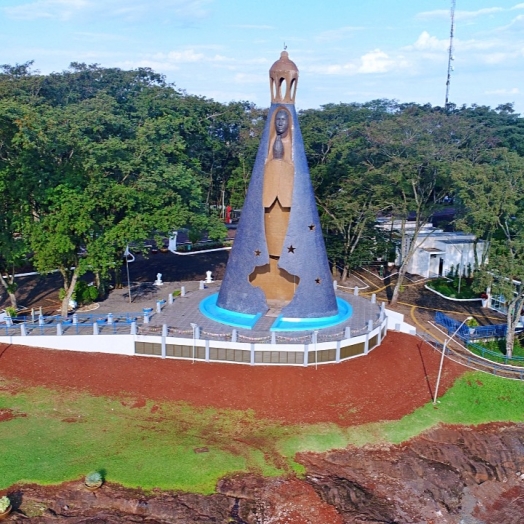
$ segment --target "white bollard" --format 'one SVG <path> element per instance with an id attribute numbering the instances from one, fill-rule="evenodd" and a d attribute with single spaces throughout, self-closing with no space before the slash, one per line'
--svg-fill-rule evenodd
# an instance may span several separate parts
<path id="1" fill-rule="evenodd" d="M 355 286 L 354 291 L 354 295 L 357 296 L 359 295 L 359 290 L 358 286 Z"/>
<path id="2" fill-rule="evenodd" d="M 56 327 L 56 332 L 57 336 L 62 336 L 62 324 L 60 323 L 58 323 Z"/>
<path id="3" fill-rule="evenodd" d="M 374 292 L 371 297 L 371 303 L 374 304 L 376 303 L 376 295 Z"/>
<path id="4" fill-rule="evenodd" d="M 205 282 L 201 280 L 200 282 L 199 280 L 199 290 L 204 290 L 205 288 Z"/>
<path id="5" fill-rule="evenodd" d="M 174 303 L 174 298 L 172 293 L 171 292 L 168 296 L 168 304 L 171 305 Z"/>
<path id="6" fill-rule="evenodd" d="M 185 286 L 181 286 L 181 291 L 180 296 L 184 297 L 186 295 L 186 291 Z"/>
<path id="7" fill-rule="evenodd" d="M 95 321 L 93 324 L 93 335 L 98 335 L 99 333 L 99 327 L 97 322 Z"/>
<path id="8" fill-rule="evenodd" d="M 107 324 L 113 324 L 113 315 L 112 313 L 108 313 L 107 318 Z"/>
<path id="9" fill-rule="evenodd" d="M 334 280 L 333 283 L 333 287 L 335 292 L 337 291 L 338 285 L 337 280 Z"/>

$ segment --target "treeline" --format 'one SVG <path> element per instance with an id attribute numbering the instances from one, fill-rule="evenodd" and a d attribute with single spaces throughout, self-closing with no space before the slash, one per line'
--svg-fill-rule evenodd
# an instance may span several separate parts
<path id="1" fill-rule="evenodd" d="M 64 308 L 79 276 L 87 270 L 93 271 L 101 288 L 112 269 L 119 266 L 126 245 L 185 227 L 195 232 L 207 231 L 211 238 L 220 238 L 225 232 L 217 214 L 223 202 L 239 209 L 243 203 L 267 111 L 247 102 L 220 103 L 183 92 L 147 67 L 131 71 L 74 63 L 65 72 L 42 75 L 32 71 L 32 62 L 0 68 L 0 273 L 13 274 L 30 253 L 36 269 L 43 272 L 59 268 L 64 278 Z M 481 106 L 443 108 L 378 100 L 363 104 L 331 104 L 299 113 L 300 122 L 330 259 L 339 278 L 346 277 L 351 268 L 380 256 L 388 257 L 395 248 L 390 237 L 379 234 L 374 226 L 378 216 L 397 218 L 403 226 L 409 218 L 416 234 L 430 216 L 440 208 L 445 195 L 453 199 L 457 214 L 453 227 L 471 232 L 490 243 L 489 265 L 479 259 L 477 269 L 482 285 L 489 283 L 490 275 L 524 279 L 524 231 L 520 223 L 524 214 L 524 122 L 509 103 L 493 109 Z M 392 301 L 397 300 L 406 265 L 413 253 L 407 250 Z M 2 278 L 0 282 L 15 300 L 16 281 Z"/>
<path id="2" fill-rule="evenodd" d="M 67 71 L 45 75 L 32 73 L 30 63 L 15 66 L 3 65 L 0 76 L 0 282 L 16 305 L 16 281 L 10 277 L 30 253 L 35 268 L 42 273 L 59 268 L 64 280 L 63 309 L 64 314 L 79 277 L 88 270 L 93 272 L 101 292 L 112 270 L 120 267 L 124 251 L 129 242 L 138 246 L 146 240 L 185 227 L 197 237 L 205 231 L 212 240 L 225 237 L 225 227 L 213 211 L 227 188 L 228 177 L 238 173 L 237 179 L 247 181 L 249 166 L 263 114 L 250 104 L 241 102 L 226 105 L 183 93 L 150 69 L 130 71 L 73 63 Z M 243 187 L 234 189 L 242 194 Z"/>
<path id="3" fill-rule="evenodd" d="M 490 249 L 476 263 L 474 270 L 476 287 L 479 292 L 492 288 L 505 298 L 508 309 L 507 354 L 511 356 L 515 323 L 520 319 L 524 299 L 524 260 L 524 119 L 514 112 L 511 104 L 503 105 L 493 110 L 482 106 L 442 108 L 381 100 L 363 104 L 328 105 L 318 110 L 301 112 L 301 125 L 331 261 L 342 269 L 343 278 L 351 268 L 371 260 L 376 256 L 393 257 L 401 250 L 402 258 L 391 302 L 397 302 L 407 266 L 414 254 L 418 235 L 426 222 L 443 207 L 445 201 L 453 200 L 455 214 L 451 228 L 474 233 L 478 240 L 485 240 Z M 396 221 L 396 238 L 378 231 L 375 225 L 380 216 Z"/>

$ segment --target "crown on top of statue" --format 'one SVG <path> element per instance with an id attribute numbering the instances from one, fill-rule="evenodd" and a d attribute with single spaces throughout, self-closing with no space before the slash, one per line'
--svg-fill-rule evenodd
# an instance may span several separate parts
<path id="1" fill-rule="evenodd" d="M 294 104 L 299 73 L 296 64 L 290 60 L 287 51 L 282 51 L 280 59 L 273 64 L 269 71 L 270 80 L 271 100 L 272 103 L 285 103 Z"/>

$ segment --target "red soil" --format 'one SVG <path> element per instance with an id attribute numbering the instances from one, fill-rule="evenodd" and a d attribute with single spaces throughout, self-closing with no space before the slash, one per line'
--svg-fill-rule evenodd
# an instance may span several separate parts
<path id="1" fill-rule="evenodd" d="M 11 345 L 0 345 L 0 375 L 28 386 L 41 386 L 58 389 L 68 388 L 111 397 L 133 396 L 141 406 L 145 399 L 188 402 L 193 405 L 244 410 L 253 409 L 259 417 L 293 423 L 333 422 L 345 426 L 377 421 L 398 419 L 431 400 L 439 364 L 440 354 L 416 337 L 390 331 L 381 345 L 368 355 L 338 364 L 303 367 L 278 367 L 190 362 L 148 357 L 132 357 L 40 349 Z M 439 394 L 443 393 L 466 369 L 446 359 Z"/>

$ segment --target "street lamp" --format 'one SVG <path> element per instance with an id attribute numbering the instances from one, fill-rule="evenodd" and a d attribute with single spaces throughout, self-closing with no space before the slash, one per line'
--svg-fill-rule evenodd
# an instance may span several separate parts
<path id="1" fill-rule="evenodd" d="M 131 288 L 129 270 L 129 261 L 134 262 L 135 258 L 131 253 L 129 249 L 129 244 L 127 244 L 124 254 L 124 256 L 126 260 L 126 265 L 127 275 L 128 285 L 129 301 L 131 304 L 132 300 L 131 293 Z M 130 259 L 131 256 L 131 261 Z"/>
<path id="2" fill-rule="evenodd" d="M 474 317 L 468 316 L 464 320 L 455 331 L 451 336 L 446 339 L 443 345 L 440 363 L 438 375 L 436 384 L 435 389 L 433 404 L 436 405 L 437 401 L 438 390 L 440 382 L 445 354 L 447 345 L 455 336 L 460 330 L 467 321 L 472 319 Z"/>

